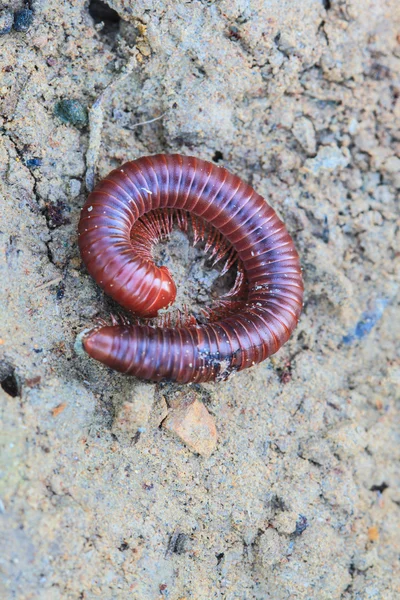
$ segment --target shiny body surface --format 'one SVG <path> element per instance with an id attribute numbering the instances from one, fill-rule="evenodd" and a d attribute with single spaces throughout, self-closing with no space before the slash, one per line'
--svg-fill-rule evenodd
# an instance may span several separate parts
<path id="1" fill-rule="evenodd" d="M 303 285 L 299 258 L 291 238 L 282 222 L 263 198 L 237 176 L 211 163 L 192 157 L 177 155 L 155 155 L 128 162 L 108 175 L 89 196 L 82 210 L 79 226 L 79 245 L 82 258 L 89 272 L 103 290 L 122 306 L 142 317 L 154 317 L 160 309 L 169 306 L 175 299 L 176 289 L 168 269 L 155 265 L 153 261 L 135 251 L 131 236 L 133 226 L 143 215 L 158 209 L 184 210 L 201 219 L 220 232 L 235 250 L 243 266 L 248 292 L 247 298 L 237 313 L 207 324 L 194 324 L 178 327 L 154 327 L 150 325 L 115 325 L 93 329 L 84 339 L 84 348 L 89 355 L 114 369 L 146 379 L 158 381 L 199 382 L 227 378 L 229 374 L 260 362 L 278 350 L 287 340 L 296 326 L 302 309 Z"/>

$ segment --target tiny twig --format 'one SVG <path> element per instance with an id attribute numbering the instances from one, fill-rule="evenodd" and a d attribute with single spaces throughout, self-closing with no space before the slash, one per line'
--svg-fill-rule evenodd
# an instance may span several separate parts
<path id="1" fill-rule="evenodd" d="M 130 127 L 129 130 L 133 130 L 133 129 L 143 125 L 149 124 L 161 119 L 162 118 L 166 115 L 168 111 L 165 111 L 165 112 L 158 116 L 149 120 L 137 123 Z"/>
<path id="2" fill-rule="evenodd" d="M 39 283 L 36 287 L 36 289 L 44 289 L 53 285 L 59 284 L 61 280 L 62 282 L 62 277 L 57 277 L 47 282 L 40 284 Z"/>

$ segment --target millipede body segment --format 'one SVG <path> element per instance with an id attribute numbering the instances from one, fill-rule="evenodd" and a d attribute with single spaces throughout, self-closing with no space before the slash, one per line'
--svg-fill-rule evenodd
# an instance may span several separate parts
<path id="1" fill-rule="evenodd" d="M 223 168 L 193 157 L 159 154 L 128 162 L 104 178 L 89 196 L 82 210 L 79 226 L 79 249 L 88 271 L 102 289 L 122 306 L 142 318 L 155 318 L 160 309 L 170 306 L 175 300 L 176 288 L 168 268 L 154 264 L 151 253 L 152 245 L 171 230 L 174 219 L 185 230 L 188 215 L 192 219 L 195 232 L 202 239 L 208 236 L 209 246 L 213 245 L 215 254 L 223 242 L 232 251 L 240 264 L 241 282 L 236 291 L 245 289 L 245 297 L 232 302 L 232 310 L 203 324 L 191 320 L 186 324 L 153 326 L 152 322 L 133 325 L 115 322 L 111 325 L 96 326 L 83 337 L 83 347 L 89 355 L 115 370 L 153 381 L 168 380 L 186 383 L 225 379 L 232 373 L 260 362 L 276 352 L 287 340 L 296 326 L 302 309 L 303 285 L 299 258 L 292 240 L 285 227 L 269 204 L 247 184 Z"/>

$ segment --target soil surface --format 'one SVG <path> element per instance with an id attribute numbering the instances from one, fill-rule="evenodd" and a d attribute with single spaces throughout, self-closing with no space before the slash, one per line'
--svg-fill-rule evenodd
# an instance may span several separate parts
<path id="1" fill-rule="evenodd" d="M 394 600 L 400 598 L 400 521 L 399 356 L 399 219 L 396 209 L 400 185 L 400 6 L 398 0 L 234 0 L 178 2 L 170 0 L 57 1 L 33 0 L 27 8 L 20 0 L 4 1 L 0 14 L 0 371 L 3 432 L 1 436 L 1 598 L 24 600 L 132 599 L 205 600 Z M 159 152 L 177 152 L 215 161 L 242 177 L 269 201 L 287 225 L 299 251 L 305 277 L 305 306 L 298 328 L 288 343 L 272 358 L 223 382 L 192 387 L 145 383 L 119 375 L 73 351 L 76 335 L 115 308 L 86 273 L 77 249 L 77 222 L 93 173 L 96 181 L 125 160 Z M 177 272 L 177 280 L 203 302 L 219 277 L 178 231 L 162 255 Z M 188 394 L 198 413 L 215 423 L 218 437 L 215 449 L 202 457 L 162 425 L 177 402 L 185 404 Z"/>

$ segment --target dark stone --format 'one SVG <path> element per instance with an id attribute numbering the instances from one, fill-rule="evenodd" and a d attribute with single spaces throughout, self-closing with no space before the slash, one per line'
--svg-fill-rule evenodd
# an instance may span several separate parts
<path id="1" fill-rule="evenodd" d="M 15 12 L 14 17 L 14 29 L 19 32 L 27 32 L 31 25 L 33 21 L 34 16 L 33 12 L 29 9 L 24 9 L 19 11 Z"/>
<path id="2" fill-rule="evenodd" d="M 4 392 L 11 397 L 15 398 L 21 396 L 21 386 L 19 378 L 16 373 L 15 369 L 11 365 L 4 363 L 0 363 L 0 385 Z"/>
<path id="3" fill-rule="evenodd" d="M 56 116 L 64 123 L 73 125 L 77 127 L 85 127 L 88 123 L 88 116 L 87 109 L 79 100 L 73 99 L 62 99 L 56 103 L 54 111 Z"/>
<path id="4" fill-rule="evenodd" d="M 33 159 L 28 159 L 25 161 L 25 165 L 29 168 L 36 168 L 41 166 L 42 164 L 42 160 L 39 158 L 31 158 Z"/>

